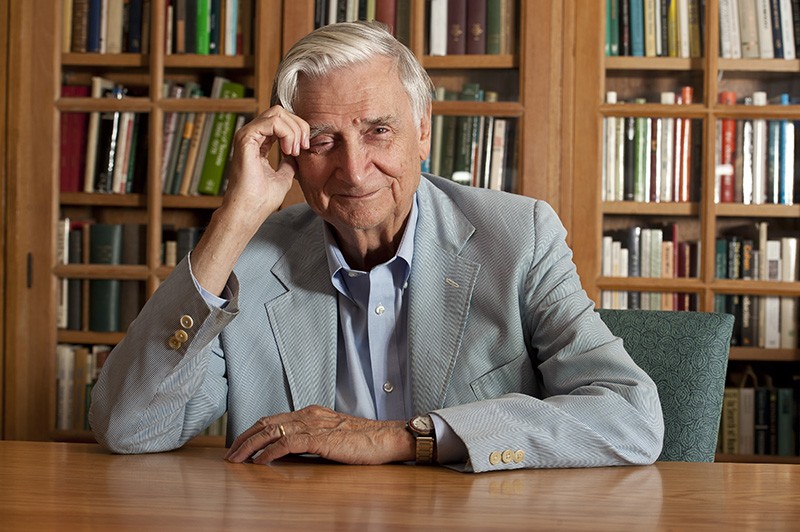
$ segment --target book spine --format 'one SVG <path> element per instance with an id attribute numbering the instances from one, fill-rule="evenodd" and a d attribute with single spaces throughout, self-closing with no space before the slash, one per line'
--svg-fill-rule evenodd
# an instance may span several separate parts
<path id="1" fill-rule="evenodd" d="M 466 0 L 448 0 L 448 7 L 447 11 L 448 21 L 447 46 L 447 55 L 460 55 L 466 53 L 466 47 L 467 33 L 466 29 L 467 19 L 467 5 Z"/>
<path id="2" fill-rule="evenodd" d="M 197 12 L 195 28 L 195 53 L 207 56 L 210 52 L 210 0 L 197 0 Z"/>
<path id="3" fill-rule="evenodd" d="M 382 0 L 380 1 L 376 1 L 375 14 L 375 20 L 386 24 L 393 35 L 397 38 L 397 26 L 396 15 L 397 11 L 396 0 Z M 341 7 L 344 3 L 340 3 L 340 13 L 337 17 L 337 21 L 342 21 Z"/>
<path id="4" fill-rule="evenodd" d="M 756 11 L 756 3 L 752 0 L 737 0 L 738 4 L 740 45 L 742 58 L 760 58 L 758 27 L 758 21 Z"/>
<path id="5" fill-rule="evenodd" d="M 645 48 L 644 35 L 645 31 L 644 26 L 644 9 L 642 0 L 632 0 L 629 7 L 630 17 L 631 56 L 645 56 Z"/>
<path id="6" fill-rule="evenodd" d="M 733 169 L 736 137 L 736 120 L 731 118 L 722 118 L 721 123 L 720 156 L 720 167 L 717 171 L 718 178 L 720 181 L 719 187 L 720 191 L 720 202 L 725 203 L 731 203 L 735 201 L 735 196 L 734 173 Z M 736 95 L 731 91 L 724 91 L 720 93 L 719 100 L 722 105 L 734 105 L 736 102 Z"/>
<path id="7" fill-rule="evenodd" d="M 487 0 L 467 0 L 466 23 L 466 39 L 465 50 L 467 54 L 486 54 L 486 30 Z"/>
<path id="8" fill-rule="evenodd" d="M 448 28 L 448 0 L 431 0 L 430 11 L 429 55 L 443 56 L 447 54 Z M 499 53 L 499 18 L 491 18 L 491 11 L 489 11 L 487 21 L 487 33 L 494 30 L 490 23 L 496 24 L 496 34 L 498 51 L 490 51 L 487 53 Z M 490 5 L 499 5 L 499 0 L 489 0 Z M 487 35 L 487 44 L 490 48 L 491 34 Z"/>
<path id="9" fill-rule="evenodd" d="M 772 25 L 770 0 L 755 0 L 756 6 L 756 16 L 758 27 L 758 32 L 760 57 L 763 59 L 776 58 L 772 30 Z"/>
<path id="10" fill-rule="evenodd" d="M 795 121 L 787 119 L 780 119 L 779 124 L 780 129 L 779 148 L 778 196 L 778 203 L 785 205 L 794 205 L 795 157 Z M 783 105 L 789 105 L 790 101 L 788 93 L 783 93 L 780 102 Z"/>
<path id="11" fill-rule="evenodd" d="M 236 118 L 234 112 L 215 113 L 213 126 L 204 160 L 202 172 L 198 186 L 198 193 L 206 195 L 219 195 L 220 188 L 229 150 Z M 228 82 L 223 85 L 221 97 L 226 99 L 231 98 L 242 98 L 244 94 L 244 85 Z"/>
<path id="12" fill-rule="evenodd" d="M 780 0 L 769 0 L 770 15 L 774 53 L 774 57 L 780 59 L 784 59 L 783 34 L 781 16 Z"/>
<path id="13" fill-rule="evenodd" d="M 119 301 L 120 281 L 116 279 L 91 279 L 90 284 L 89 313 L 89 329 L 96 332 L 113 332 L 119 330 Z M 92 223 L 89 228 L 90 236 L 90 264 L 120 264 L 122 253 L 122 224 L 112 224 Z"/>

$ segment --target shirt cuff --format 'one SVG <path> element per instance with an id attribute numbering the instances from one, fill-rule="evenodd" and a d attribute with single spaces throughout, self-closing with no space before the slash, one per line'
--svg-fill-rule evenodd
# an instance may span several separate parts
<path id="1" fill-rule="evenodd" d="M 434 413 L 430 413 L 434 426 L 436 442 L 437 463 L 442 464 L 461 463 L 466 461 L 468 457 L 468 452 L 466 447 L 462 440 L 457 436 L 444 419 Z"/>
<path id="2" fill-rule="evenodd" d="M 187 259 L 190 276 L 196 288 L 208 305 L 220 309 L 225 309 L 230 301 L 230 291 L 226 283 L 221 296 L 227 296 L 227 298 L 214 295 L 201 286 L 195 277 L 192 270 L 191 263 L 191 253 L 188 254 Z"/>

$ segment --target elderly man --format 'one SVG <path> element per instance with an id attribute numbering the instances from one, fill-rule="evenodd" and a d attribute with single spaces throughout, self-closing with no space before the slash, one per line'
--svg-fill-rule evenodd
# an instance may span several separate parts
<path id="1" fill-rule="evenodd" d="M 275 105 L 237 132 L 226 194 L 197 247 L 158 289 L 109 358 L 93 391 L 90 420 L 98 440 L 114 452 L 155 452 L 179 447 L 228 411 L 228 461 L 266 463 L 291 453 L 310 453 L 344 463 L 433 462 L 472 471 L 535 467 L 573 467 L 652 463 L 662 450 L 663 422 L 656 387 L 603 324 L 580 285 L 561 224 L 547 203 L 520 196 L 466 187 L 419 171 L 430 148 L 431 81 L 413 55 L 378 24 L 342 23 L 320 28 L 297 43 L 283 60 L 275 79 Z M 307 203 L 278 211 L 294 179 L 299 181 Z M 276 142 L 285 157 L 275 169 L 266 155 Z"/>

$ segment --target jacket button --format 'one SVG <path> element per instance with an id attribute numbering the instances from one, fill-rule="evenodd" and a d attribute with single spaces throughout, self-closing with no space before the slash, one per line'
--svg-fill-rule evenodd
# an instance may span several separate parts
<path id="1" fill-rule="evenodd" d="M 185 330 L 180 329 L 175 331 L 174 336 L 175 339 L 182 343 L 187 341 L 188 339 L 188 335 Z"/>
<path id="2" fill-rule="evenodd" d="M 489 463 L 494 466 L 494 465 L 498 465 L 501 461 L 501 454 L 499 451 L 495 451 L 490 454 L 489 459 Z"/>
<path id="3" fill-rule="evenodd" d="M 510 450 L 504 450 L 501 457 L 503 463 L 507 464 L 512 462 L 514 458 L 514 452 Z"/>
<path id="4" fill-rule="evenodd" d="M 188 329 L 192 327 L 194 323 L 192 317 L 188 315 L 183 315 L 180 319 L 180 323 L 182 327 Z"/>
<path id="5" fill-rule="evenodd" d="M 524 450 L 517 450 L 515 453 L 514 458 L 514 462 L 517 463 L 523 462 L 525 458 L 525 454 Z"/>
<path id="6" fill-rule="evenodd" d="M 170 337 L 168 341 L 168 344 L 171 349 L 175 350 L 179 349 L 182 345 L 182 343 L 178 339 L 174 337 Z"/>

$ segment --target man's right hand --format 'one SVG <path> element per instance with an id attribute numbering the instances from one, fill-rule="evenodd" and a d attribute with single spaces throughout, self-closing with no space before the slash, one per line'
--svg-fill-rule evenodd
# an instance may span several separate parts
<path id="1" fill-rule="evenodd" d="M 299 155 L 301 150 L 309 147 L 310 127 L 304 120 L 277 105 L 272 107 L 241 128 L 234 136 L 233 156 L 227 169 L 228 183 L 222 206 L 213 214 L 211 222 L 191 255 L 193 274 L 202 287 L 217 296 L 221 293 L 242 251 L 266 218 L 280 207 L 290 189 L 296 173 L 296 168 L 293 157 Z M 284 156 L 277 168 L 273 168 L 268 159 L 269 151 L 277 141 Z"/>

